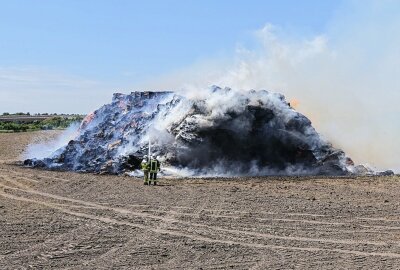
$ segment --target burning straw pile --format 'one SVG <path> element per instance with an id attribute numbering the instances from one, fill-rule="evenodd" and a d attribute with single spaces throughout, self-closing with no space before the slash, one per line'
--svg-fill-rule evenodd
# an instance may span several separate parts
<path id="1" fill-rule="evenodd" d="M 137 169 L 143 156 L 147 153 L 150 140 L 152 145 L 152 151 L 165 166 L 194 175 L 290 175 L 294 174 L 327 175 L 342 175 L 361 172 L 370 172 L 363 167 L 355 166 L 350 158 L 342 151 L 333 147 L 316 132 L 307 118 L 294 110 L 281 94 L 264 91 L 235 91 L 229 88 L 221 88 L 213 86 L 207 98 L 189 98 L 170 92 L 133 92 L 128 95 L 115 93 L 111 102 L 90 114 L 83 120 L 76 138 L 47 158 L 26 160 L 25 165 L 44 168 L 88 172 L 118 174 Z"/>

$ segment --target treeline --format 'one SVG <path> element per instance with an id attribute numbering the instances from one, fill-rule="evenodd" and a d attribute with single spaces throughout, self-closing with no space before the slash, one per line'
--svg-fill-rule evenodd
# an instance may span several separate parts
<path id="1" fill-rule="evenodd" d="M 0 132 L 20 132 L 40 130 L 64 129 L 76 122 L 81 122 L 85 116 L 79 115 L 75 115 L 73 116 L 67 116 L 69 117 L 61 116 L 56 116 L 52 117 L 42 120 L 35 120 L 31 122 L 9 121 L 0 121 Z"/>
<path id="2" fill-rule="evenodd" d="M 66 114 L 48 113 L 35 113 L 31 114 L 30 112 L 23 113 L 25 112 L 21 112 L 13 113 L 5 112 L 1 114 L 3 115 L 1 116 L 59 116 L 57 115 L 64 116 L 75 116 L 78 114 Z"/>

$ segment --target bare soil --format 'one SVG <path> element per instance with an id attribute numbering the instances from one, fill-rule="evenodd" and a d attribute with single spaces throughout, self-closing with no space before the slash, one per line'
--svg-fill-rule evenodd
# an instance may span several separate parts
<path id="1" fill-rule="evenodd" d="M 280 177 L 220 179 L 161 179 L 159 186 L 144 186 L 140 178 L 86 174 L 28 169 L 15 164 L 24 148 L 31 141 L 54 137 L 57 132 L 43 132 L 0 134 L 0 269 L 241 269 L 400 269 L 400 210 L 399 206 L 400 180 L 399 176 L 383 177 L 334 178 L 306 177 Z"/>

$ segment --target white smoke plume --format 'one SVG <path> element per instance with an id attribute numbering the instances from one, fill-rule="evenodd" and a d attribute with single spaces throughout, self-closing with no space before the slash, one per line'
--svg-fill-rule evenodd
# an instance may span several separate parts
<path id="1" fill-rule="evenodd" d="M 400 5 L 398 1 L 351 1 L 345 3 L 331 22 L 327 25 L 325 33 L 312 37 L 291 37 L 281 28 L 268 24 L 254 34 L 260 45 L 255 49 L 238 48 L 235 56 L 230 60 L 207 60 L 167 75 L 144 85 L 144 89 L 179 89 L 189 97 L 204 97 L 203 89 L 212 84 L 240 89 L 266 89 L 283 93 L 295 108 L 311 119 L 316 129 L 335 145 L 342 149 L 358 163 L 369 164 L 379 169 L 393 169 L 398 172 L 400 168 L 400 140 L 398 136 L 400 129 L 399 117 L 400 113 L 400 38 L 397 34 L 400 27 Z"/>
<path id="2" fill-rule="evenodd" d="M 36 158 L 41 159 L 45 158 L 50 157 L 59 149 L 65 146 L 69 141 L 73 139 L 78 135 L 79 123 L 73 123 L 66 129 L 60 134 L 53 139 L 46 141 L 37 143 L 33 143 L 29 145 L 24 152 L 21 157 L 23 159 L 27 159 Z"/>
<path id="3" fill-rule="evenodd" d="M 114 93 L 111 103 L 107 104 L 85 117 L 80 126 L 78 135 L 66 144 L 67 139 L 55 153 L 50 151 L 42 156 L 38 153 L 33 154 L 35 158 L 24 160 L 26 166 L 87 172 L 119 174 L 138 169 L 142 158 L 149 153 L 149 141 L 151 145 L 151 154 L 158 156 L 160 161 L 171 169 L 165 168 L 167 174 L 206 176 L 274 175 L 294 175 L 305 174 L 342 175 L 352 173 L 361 173 L 340 149 L 335 148 L 320 137 L 307 118 L 295 111 L 281 94 L 265 91 L 248 91 L 212 86 L 206 99 L 189 99 L 171 92 L 133 92 L 129 94 Z"/>

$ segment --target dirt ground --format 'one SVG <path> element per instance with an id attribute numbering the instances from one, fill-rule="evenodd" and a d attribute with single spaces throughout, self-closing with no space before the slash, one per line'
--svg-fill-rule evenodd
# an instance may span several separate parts
<path id="1" fill-rule="evenodd" d="M 295 177 L 279 178 L 275 177 L 226 179 L 163 179 L 158 186 L 144 186 L 141 180 L 137 178 L 36 170 L 20 167 L 14 163 L 29 142 L 56 136 L 56 131 L 26 133 L 0 134 L 0 269 L 239 269 L 400 269 L 400 210 L 399 205 L 400 177 L 320 178 Z"/>

